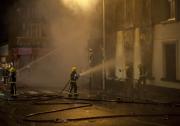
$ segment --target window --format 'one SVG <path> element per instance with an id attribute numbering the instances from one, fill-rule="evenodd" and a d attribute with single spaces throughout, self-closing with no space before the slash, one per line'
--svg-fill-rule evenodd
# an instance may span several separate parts
<path id="1" fill-rule="evenodd" d="M 176 17 L 176 0 L 168 0 L 169 4 L 169 19 L 174 19 L 175 21 Z"/>

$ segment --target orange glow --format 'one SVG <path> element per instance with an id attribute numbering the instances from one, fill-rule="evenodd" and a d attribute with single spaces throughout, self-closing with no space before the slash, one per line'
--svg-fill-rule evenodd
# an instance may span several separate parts
<path id="1" fill-rule="evenodd" d="M 97 1 L 98 0 L 62 0 L 65 6 L 67 6 L 67 7 L 76 11 L 79 9 L 85 11 L 90 11 L 91 10 L 94 5 L 95 7 L 95 5 Z"/>

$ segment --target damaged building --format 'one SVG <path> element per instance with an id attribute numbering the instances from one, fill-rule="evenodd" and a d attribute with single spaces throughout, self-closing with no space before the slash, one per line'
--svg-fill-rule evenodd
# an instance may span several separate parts
<path id="1" fill-rule="evenodd" d="M 180 78 L 179 37 L 179 31 L 180 23 L 179 25 L 180 12 L 179 8 L 180 6 L 180 2 L 177 0 L 127 0 L 110 0 L 112 1 L 105 0 L 105 36 L 106 42 L 105 46 L 106 52 L 106 61 L 113 58 L 115 59 L 115 65 L 110 68 L 106 68 L 106 85 L 110 85 L 113 81 L 117 83 L 118 80 L 126 79 L 126 65 L 133 65 L 133 77 L 135 81 L 138 79 L 139 75 L 138 65 L 142 63 L 145 67 L 147 72 L 148 84 L 152 85 L 165 87 L 172 88 L 180 88 L 179 83 Z M 98 25 L 102 26 L 102 22 Z M 102 41 L 102 33 L 100 38 Z"/>

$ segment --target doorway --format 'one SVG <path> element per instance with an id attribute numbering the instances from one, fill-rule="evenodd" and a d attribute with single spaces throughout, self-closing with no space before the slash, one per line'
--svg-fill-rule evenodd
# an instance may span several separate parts
<path id="1" fill-rule="evenodd" d="M 165 44 L 164 49 L 164 56 L 165 60 L 163 61 L 165 61 L 164 65 L 165 63 L 164 67 L 165 65 L 165 79 L 168 81 L 176 81 L 176 63 L 177 63 L 176 59 L 177 61 L 176 56 L 176 43 L 169 43 L 171 44 L 167 43 L 169 44 Z"/>

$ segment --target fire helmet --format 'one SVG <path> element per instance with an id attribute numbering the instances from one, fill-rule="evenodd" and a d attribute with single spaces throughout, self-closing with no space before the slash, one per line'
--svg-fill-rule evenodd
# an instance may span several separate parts
<path id="1" fill-rule="evenodd" d="M 76 67 L 72 67 L 72 71 L 76 71 L 78 69 Z"/>

